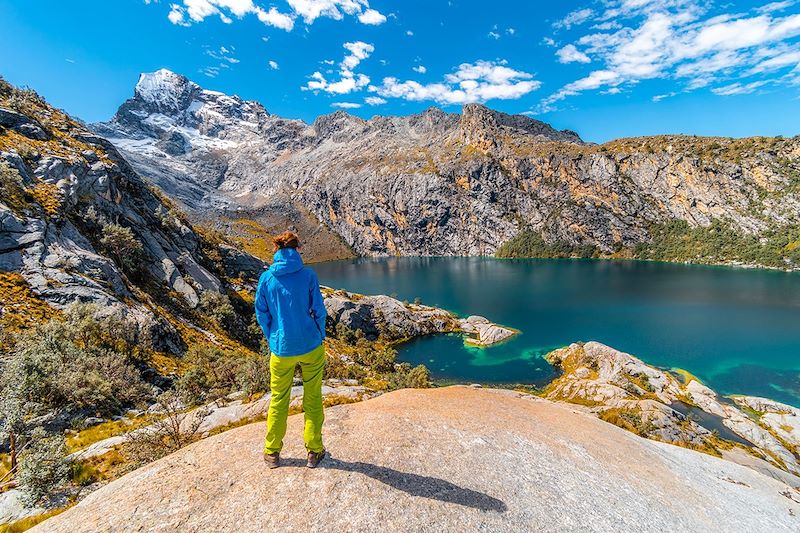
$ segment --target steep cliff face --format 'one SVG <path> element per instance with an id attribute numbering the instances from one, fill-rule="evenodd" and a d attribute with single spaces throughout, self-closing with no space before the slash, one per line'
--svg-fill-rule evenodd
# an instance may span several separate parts
<path id="1" fill-rule="evenodd" d="M 432 108 L 418 115 L 363 120 L 341 111 L 317 119 L 313 125 L 271 116 L 256 103 L 203 90 L 185 78 L 165 71 L 142 75 L 135 94 L 109 123 L 95 125 L 94 130 L 109 137 L 137 169 L 192 208 L 215 206 L 237 218 L 256 210 L 271 214 L 259 220 L 274 228 L 303 221 L 309 233 L 323 235 L 339 247 L 338 236 L 357 253 L 368 255 L 491 255 L 504 243 L 526 231 L 538 235 L 545 243 L 588 248 L 608 255 L 650 241 L 655 225 L 684 220 L 690 228 L 722 221 L 741 235 L 752 235 L 800 223 L 800 140 L 771 138 L 733 139 L 669 136 L 618 140 L 601 146 L 584 144 L 574 132 L 560 131 L 528 117 L 506 115 L 479 105 L 467 105 L 460 116 Z"/>
<path id="2" fill-rule="evenodd" d="M 165 318 L 164 307 L 169 301 L 189 311 L 197 306 L 203 292 L 222 293 L 233 289 L 226 279 L 240 278 L 242 284 L 258 275 L 263 263 L 220 240 L 208 241 L 198 235 L 182 213 L 141 178 L 109 143 L 61 112 L 52 108 L 32 92 L 18 90 L 0 80 L 0 269 L 3 282 L 25 288 L 32 299 L 59 310 L 74 302 L 97 303 L 109 312 L 119 312 L 136 320 L 162 350 L 177 349 L 179 341 L 175 325 Z M 8 291 L 4 291 L 1 319 L 14 313 Z"/>

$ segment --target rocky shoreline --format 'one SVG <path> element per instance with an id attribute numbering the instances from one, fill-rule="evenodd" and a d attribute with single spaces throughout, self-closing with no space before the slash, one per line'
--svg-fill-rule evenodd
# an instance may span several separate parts
<path id="1" fill-rule="evenodd" d="M 635 357 L 596 342 L 573 344 L 547 354 L 546 360 L 564 372 L 544 389 L 543 397 L 556 401 L 574 404 L 578 408 L 644 437 L 683 446 L 740 462 L 735 450 L 740 449 L 775 468 L 796 476 L 800 475 L 800 409 L 764 398 L 737 395 L 728 401 L 690 375 L 681 380 L 669 372 L 648 365 Z M 680 404 L 690 409 L 679 409 Z"/>

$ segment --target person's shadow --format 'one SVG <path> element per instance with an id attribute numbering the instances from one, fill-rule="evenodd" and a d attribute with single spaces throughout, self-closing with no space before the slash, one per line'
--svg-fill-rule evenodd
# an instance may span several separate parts
<path id="1" fill-rule="evenodd" d="M 349 462 L 333 458 L 328 454 L 324 460 L 319 464 L 318 468 L 340 470 L 348 472 L 353 472 L 368 476 L 393 488 L 412 495 L 460 505 L 485 511 L 506 512 L 508 508 L 504 502 L 487 494 L 458 486 L 443 479 L 398 471 L 390 468 L 362 462 Z M 286 466 L 304 466 L 305 462 L 301 460 L 288 459 L 281 462 Z"/>

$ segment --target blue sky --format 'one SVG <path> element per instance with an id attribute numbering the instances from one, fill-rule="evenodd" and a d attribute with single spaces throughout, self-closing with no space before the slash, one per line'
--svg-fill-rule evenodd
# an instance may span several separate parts
<path id="1" fill-rule="evenodd" d="M 456 112 L 464 102 L 481 102 L 505 112 L 525 114 L 580 133 L 585 139 L 600 142 L 624 136 L 670 133 L 741 136 L 800 134 L 800 0 L 762 1 L 648 0 L 529 1 L 433 0 L 144 0 L 24 1 L 0 0 L 0 74 L 14 84 L 31 86 L 57 106 L 86 121 L 107 120 L 132 92 L 139 73 L 165 67 L 187 76 L 204 87 L 260 101 L 271 113 L 311 121 L 340 107 L 365 118 L 378 114 L 409 114 L 434 105 Z"/>

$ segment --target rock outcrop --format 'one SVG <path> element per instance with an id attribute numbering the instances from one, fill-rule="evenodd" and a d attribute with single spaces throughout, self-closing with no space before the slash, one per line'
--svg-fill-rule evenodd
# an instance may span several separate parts
<path id="1" fill-rule="evenodd" d="M 372 296 L 365 296 L 341 290 L 335 291 L 327 288 L 324 300 L 328 316 L 329 326 L 340 324 L 353 331 L 359 331 L 369 340 L 374 340 L 381 336 L 390 341 L 394 341 L 436 333 L 454 332 L 459 330 L 458 321 L 452 314 L 442 309 L 418 304 L 408 304 L 391 297 L 382 295 Z"/>
<path id="2" fill-rule="evenodd" d="M 736 397 L 736 402 L 761 413 L 759 420 L 751 418 L 731 401 L 720 397 L 712 390 L 693 378 L 684 383 L 670 373 L 647 365 L 637 358 L 596 342 L 576 344 L 548 353 L 546 360 L 563 370 L 563 374 L 547 386 L 544 397 L 576 404 L 604 419 L 645 437 L 724 455 L 735 443 L 778 468 L 800 476 L 800 433 L 796 432 L 798 410 L 769 400 L 747 397 Z"/>
<path id="3" fill-rule="evenodd" d="M 796 177 L 800 168 L 800 139 L 735 139 L 670 136 L 623 139 L 599 146 L 586 144 L 572 131 L 558 131 L 544 123 L 522 116 L 511 116 L 474 104 L 465 106 L 460 116 L 432 108 L 414 116 L 361 119 L 339 110 L 310 124 L 269 115 L 260 104 L 205 90 L 183 77 L 164 70 L 141 77 L 133 98 L 124 103 L 111 121 L 92 127 L 112 140 L 138 170 L 195 212 L 217 207 L 228 217 L 254 217 L 266 227 L 298 226 L 311 236 L 314 256 L 328 248 L 343 254 L 342 242 L 362 255 L 493 255 L 500 245 L 528 229 L 548 243 L 587 248 L 604 253 L 631 250 L 650 239 L 653 225 L 683 220 L 692 228 L 722 221 L 746 236 L 800 224 L 800 202 Z"/>
<path id="4" fill-rule="evenodd" d="M 426 335 L 449 333 L 462 333 L 466 344 L 485 347 L 507 340 L 519 332 L 493 323 L 484 317 L 476 316 L 461 318 L 445 310 L 416 303 L 406 303 L 386 295 L 366 296 L 341 290 L 324 288 L 325 296 L 324 300 L 328 315 L 328 327 L 333 331 L 338 323 L 355 332 L 359 332 L 368 340 L 375 340 L 381 337 L 388 342 L 396 342 Z"/>
<path id="5" fill-rule="evenodd" d="M 330 455 L 317 470 L 305 469 L 302 442 L 302 415 L 291 417 L 280 469 L 268 470 L 262 460 L 264 424 L 251 424 L 205 439 L 123 477 L 94 492 L 71 509 L 42 523 L 31 531 L 78 533 L 84 531 L 362 531 L 723 531 L 760 532 L 793 531 L 800 528 L 800 492 L 792 486 L 739 465 L 690 450 L 640 438 L 565 406 L 511 392 L 454 387 L 430 390 L 402 390 L 360 403 L 328 408 L 324 435 Z"/>

